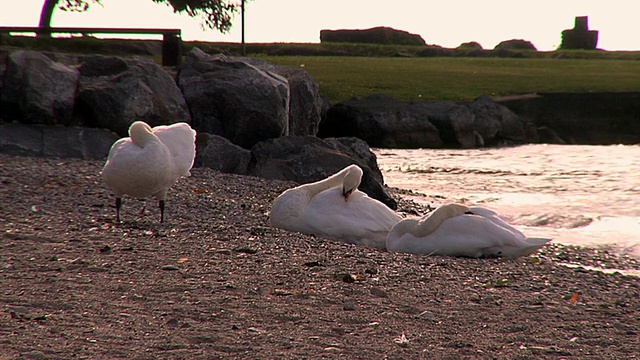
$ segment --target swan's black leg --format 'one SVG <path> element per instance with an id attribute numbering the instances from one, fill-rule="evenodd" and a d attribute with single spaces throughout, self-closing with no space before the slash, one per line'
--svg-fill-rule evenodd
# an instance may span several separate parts
<path id="1" fill-rule="evenodd" d="M 121 198 L 117 197 L 116 198 L 115 203 L 116 207 L 117 223 L 121 222 L 120 217 L 120 211 L 122 203 L 122 202 Z"/>
<path id="2" fill-rule="evenodd" d="M 161 213 L 161 223 L 162 223 L 164 218 L 165 202 L 164 200 L 159 200 L 159 205 Z"/>

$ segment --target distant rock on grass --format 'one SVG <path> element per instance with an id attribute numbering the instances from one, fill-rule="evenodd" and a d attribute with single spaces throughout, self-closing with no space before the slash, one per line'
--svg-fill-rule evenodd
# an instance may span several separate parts
<path id="1" fill-rule="evenodd" d="M 345 43 L 366 43 L 383 44 L 406 45 L 427 45 L 420 35 L 412 34 L 408 32 L 387 27 L 375 27 L 368 29 L 351 29 L 329 30 L 321 30 L 320 35 L 320 39 L 322 43 L 328 42 Z"/>

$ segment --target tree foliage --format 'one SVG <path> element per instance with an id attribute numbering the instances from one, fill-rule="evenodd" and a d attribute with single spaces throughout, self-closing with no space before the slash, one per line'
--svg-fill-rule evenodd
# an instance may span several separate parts
<path id="1" fill-rule="evenodd" d="M 223 33 L 227 33 L 232 28 L 232 18 L 241 6 L 243 0 L 151 0 L 156 3 L 164 3 L 173 8 L 174 13 L 185 13 L 191 17 L 200 17 L 202 27 L 206 29 L 216 29 Z M 39 26 L 41 28 L 49 28 L 53 12 L 56 7 L 63 11 L 82 12 L 86 11 L 90 8 L 90 3 L 102 5 L 102 0 L 45 0 L 42 9 Z"/>
<path id="2" fill-rule="evenodd" d="M 61 10 L 65 11 L 78 12 L 83 12 L 89 10 L 89 2 L 82 0 L 58 0 L 57 7 Z M 101 5 L 101 0 L 91 0 L 93 3 Z"/>

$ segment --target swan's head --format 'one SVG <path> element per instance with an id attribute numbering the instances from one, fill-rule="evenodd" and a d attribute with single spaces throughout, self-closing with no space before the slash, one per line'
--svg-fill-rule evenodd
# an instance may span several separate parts
<path id="1" fill-rule="evenodd" d="M 346 202 L 353 192 L 356 191 L 361 182 L 362 177 L 363 173 L 362 169 L 356 165 L 351 165 L 345 169 L 346 172 L 343 181 L 343 195 Z"/>
<path id="2" fill-rule="evenodd" d="M 150 140 L 154 138 L 151 127 L 146 123 L 142 121 L 137 121 L 132 123 L 129 129 L 129 134 L 133 142 L 140 147 L 144 147 Z"/>

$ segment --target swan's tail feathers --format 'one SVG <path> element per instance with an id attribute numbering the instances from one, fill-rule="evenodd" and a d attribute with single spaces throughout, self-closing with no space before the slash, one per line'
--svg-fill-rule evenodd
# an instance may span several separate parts
<path id="1" fill-rule="evenodd" d="M 531 246 L 536 246 L 539 248 L 545 245 L 553 239 L 549 238 L 541 238 L 533 237 L 529 237 L 524 240 Z"/>
<path id="2" fill-rule="evenodd" d="M 543 238 L 529 237 L 525 239 L 527 245 L 521 249 L 519 256 L 524 256 L 532 254 L 536 252 L 545 245 L 553 239 L 547 238 Z"/>

